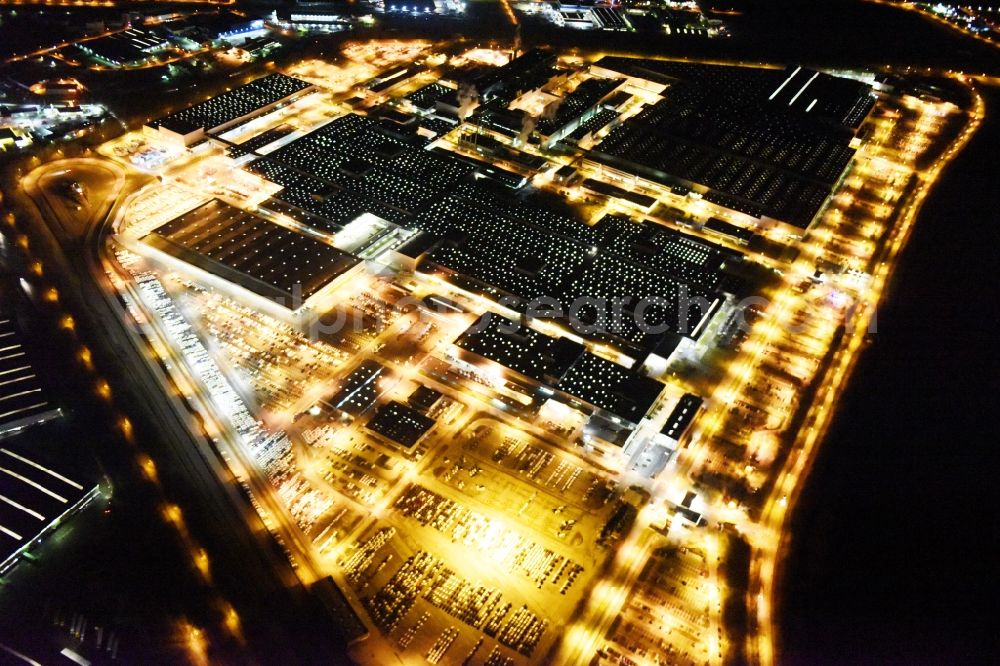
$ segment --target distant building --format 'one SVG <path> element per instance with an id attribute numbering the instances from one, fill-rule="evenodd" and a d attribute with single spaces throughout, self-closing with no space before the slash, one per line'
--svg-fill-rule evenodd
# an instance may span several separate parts
<path id="1" fill-rule="evenodd" d="M 584 2 L 568 3 L 556 2 L 543 4 L 542 15 L 558 26 L 583 29 L 618 30 L 631 30 L 632 28 L 621 9 L 608 2 Z"/>
<path id="2" fill-rule="evenodd" d="M 12 128 L 8 127 L 0 128 L 0 152 L 5 152 L 17 147 L 18 140 L 22 137 Z"/>
<path id="3" fill-rule="evenodd" d="M 298 28 L 306 29 L 337 30 L 348 27 L 357 15 L 366 11 L 359 4 L 346 0 L 327 0 L 318 2 L 306 1 L 298 1 L 289 3 L 285 6 L 276 10 L 272 16 L 272 20 Z"/>
<path id="4" fill-rule="evenodd" d="M 146 63 L 157 53 L 166 50 L 170 45 L 169 37 L 157 28 L 146 28 L 128 27 L 123 31 L 95 39 L 78 43 L 77 48 L 97 60 L 113 67 L 137 66 Z"/>
<path id="5" fill-rule="evenodd" d="M 166 30 L 176 38 L 186 39 L 201 44 L 207 44 L 224 41 L 233 42 L 238 42 L 266 29 L 263 19 L 249 17 L 229 11 L 223 11 L 218 13 L 196 14 L 178 21 L 169 22 L 166 26 Z"/>
<path id="6" fill-rule="evenodd" d="M 314 89 L 311 83 L 276 73 L 255 80 L 209 99 L 149 123 L 144 128 L 145 132 L 155 133 L 173 143 L 185 146 L 189 146 L 203 139 L 209 134 L 223 131 L 243 121 L 271 110 L 280 104 L 288 102 Z"/>

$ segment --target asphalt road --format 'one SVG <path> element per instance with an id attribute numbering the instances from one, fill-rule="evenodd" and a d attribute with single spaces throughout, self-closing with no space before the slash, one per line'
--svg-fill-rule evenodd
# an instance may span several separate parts
<path id="1" fill-rule="evenodd" d="M 47 261 L 62 277 L 61 294 L 77 317 L 80 332 L 100 331 L 100 336 L 89 335 L 97 360 L 121 405 L 135 424 L 137 438 L 155 461 L 168 494 L 181 506 L 192 534 L 209 554 L 215 586 L 237 608 L 249 642 L 249 653 L 268 663 L 286 659 L 320 658 L 337 664 L 342 653 L 312 597 L 299 584 L 292 568 L 237 485 L 217 480 L 228 477 L 228 470 L 199 431 L 193 417 L 177 396 L 168 396 L 163 387 L 169 384 L 161 369 L 147 361 L 149 351 L 122 322 L 119 303 L 98 258 L 105 230 L 122 197 L 140 184 L 134 177 L 109 177 L 107 163 L 84 159 L 60 161 L 44 165 L 25 178 L 24 187 L 43 223 L 35 226 L 41 234 Z M 93 211 L 74 210 L 55 183 L 72 167 L 74 180 L 99 188 L 90 194 Z"/>

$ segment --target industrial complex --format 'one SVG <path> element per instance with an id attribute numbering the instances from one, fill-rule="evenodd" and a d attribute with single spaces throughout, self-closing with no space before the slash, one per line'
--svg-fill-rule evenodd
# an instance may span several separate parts
<path id="1" fill-rule="evenodd" d="M 100 263 L 130 332 L 142 339 L 174 396 L 196 414 L 210 454 L 218 456 L 292 564 L 297 578 L 324 600 L 360 663 L 569 664 L 722 663 L 760 648 L 757 639 L 725 620 L 752 595 L 720 564 L 749 540 L 772 549 L 786 488 L 784 465 L 821 391 L 816 382 L 863 338 L 863 318 L 883 280 L 881 250 L 910 219 L 899 203 L 919 186 L 911 157 L 926 149 L 956 113 L 950 103 L 890 92 L 869 72 L 828 73 L 799 66 L 746 66 L 444 41 L 387 39 L 346 43 L 336 58 L 303 60 L 150 120 L 96 152 L 142 185 L 122 196 L 110 217 Z M 561 6 L 560 18 L 627 30 L 627 13 Z M 72 507 L 89 496 L 88 486 L 54 471 L 45 487 Z M 51 521 L 63 514 L 23 504 Z"/>

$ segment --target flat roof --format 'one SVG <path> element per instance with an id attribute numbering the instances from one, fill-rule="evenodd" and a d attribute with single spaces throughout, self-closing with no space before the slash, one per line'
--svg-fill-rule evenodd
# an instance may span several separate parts
<path id="1" fill-rule="evenodd" d="M 424 385 L 420 385 L 410 395 L 407 400 L 410 406 L 420 411 L 425 413 L 432 409 L 442 397 L 442 393 Z"/>
<path id="2" fill-rule="evenodd" d="M 168 130 L 184 135 L 200 128 L 209 131 L 267 107 L 295 94 L 312 87 L 311 83 L 279 73 L 273 73 L 230 90 L 205 101 L 151 122 L 148 126 L 154 128 L 162 127 Z"/>
<path id="3" fill-rule="evenodd" d="M 387 370 L 377 362 L 372 360 L 365 360 L 345 378 L 339 391 L 328 401 L 334 408 L 354 416 L 359 416 L 375 404 L 378 394 L 378 380 Z"/>
<path id="4" fill-rule="evenodd" d="M 419 232 L 394 249 L 395 252 L 403 256 L 413 259 L 418 258 L 430 250 L 441 238 L 425 232 Z"/>
<path id="5" fill-rule="evenodd" d="M 540 333 L 494 313 L 488 312 L 480 316 L 475 323 L 465 331 L 455 344 L 464 350 L 491 360 L 539 382 L 555 386 L 585 352 L 583 345 L 567 338 L 554 338 Z"/>
<path id="6" fill-rule="evenodd" d="M 493 313 L 486 313 L 464 332 L 455 344 L 464 350 L 490 360 L 592 406 L 599 408 L 633 424 L 637 423 L 645 416 L 664 388 L 664 384 L 586 351 L 583 345 L 566 338 L 554 338 L 525 327 L 514 321 Z"/>
<path id="7" fill-rule="evenodd" d="M 605 56 L 595 66 L 669 85 L 660 99 L 613 129 L 591 152 L 592 160 L 667 186 L 701 186 L 708 201 L 758 217 L 767 216 L 801 228 L 808 227 L 856 153 L 849 145 L 854 130 L 875 104 L 869 85 L 798 67 L 788 71 L 750 67 L 707 65 Z"/>
<path id="8" fill-rule="evenodd" d="M 284 188 L 274 197 L 341 226 L 366 211 L 388 221 L 405 225 L 415 212 L 474 170 L 472 165 L 422 149 L 427 140 L 421 136 L 406 141 L 366 116 L 347 114 L 336 119 L 253 162 L 247 168 Z"/>
<path id="9" fill-rule="evenodd" d="M 756 234 L 749 230 L 745 229 L 721 219 L 713 217 L 706 221 L 704 227 L 709 230 L 735 239 L 742 242 L 749 242 Z"/>
<path id="10" fill-rule="evenodd" d="M 547 49 L 533 48 L 501 66 L 487 68 L 475 71 L 471 77 L 460 77 L 464 80 L 469 80 L 484 97 L 488 98 L 508 92 L 508 88 L 525 87 L 520 85 L 526 80 L 531 80 L 533 75 L 539 73 L 547 79 L 551 75 L 552 67 L 557 62 L 557 55 L 552 51 Z"/>
<path id="11" fill-rule="evenodd" d="M 274 199 L 295 210 L 306 225 L 336 231 L 365 211 L 419 233 L 395 251 L 410 258 L 424 257 L 427 270 L 443 269 L 455 284 L 494 298 L 512 296 L 515 305 L 539 297 L 554 298 L 566 308 L 582 297 L 612 303 L 624 296 L 633 307 L 644 297 L 667 305 L 647 308 L 646 328 L 638 325 L 627 315 L 619 330 L 613 327 L 614 313 L 597 313 L 593 318 L 600 328 L 591 337 L 648 351 L 661 343 L 656 333 L 662 323 L 671 331 L 691 335 L 706 314 L 696 306 L 702 297 L 711 304 L 723 282 L 717 273 L 723 261 L 740 256 L 680 234 L 628 222 L 629 232 L 599 230 L 563 211 L 554 210 L 527 197 L 515 197 L 508 189 L 524 183 L 524 176 L 442 149 L 427 149 L 425 139 L 409 141 L 390 136 L 368 117 L 347 113 L 245 167 L 284 187 Z M 677 307 L 684 293 L 697 300 L 693 309 Z M 607 268 L 608 276 L 595 274 Z"/>
<path id="12" fill-rule="evenodd" d="M 457 92 L 455 88 L 448 87 L 438 82 L 432 82 L 406 95 L 406 99 L 418 108 L 426 110 L 432 109 L 437 102 L 447 98 L 456 96 Z"/>
<path id="13" fill-rule="evenodd" d="M 124 64 L 145 59 L 151 51 L 164 47 L 168 44 L 168 38 L 155 28 L 148 28 L 130 27 L 125 30 L 79 44 L 79 48 L 96 56 L 117 64 Z"/>
<path id="14" fill-rule="evenodd" d="M 661 433 L 674 440 L 679 441 L 689 427 L 704 402 L 702 398 L 690 393 L 686 393 L 680 399 L 668 418 L 665 425 L 661 431 Z"/>
<path id="15" fill-rule="evenodd" d="M 77 471 L 71 471 L 65 463 L 60 464 L 52 460 L 53 456 L 33 451 L 31 446 L 14 444 L 0 440 L 0 563 L 4 561 L 39 535 L 55 520 L 71 509 L 82 499 L 94 490 L 96 482 L 93 476 Z"/>
<path id="16" fill-rule="evenodd" d="M 583 187 L 597 194 L 603 195 L 628 201 L 637 205 L 644 209 L 648 209 L 656 203 L 657 199 L 654 197 L 625 189 L 613 184 L 590 178 L 586 178 L 582 182 Z"/>
<path id="17" fill-rule="evenodd" d="M 159 227 L 143 238 L 144 242 L 175 257 L 221 277 L 264 297 L 274 299 L 290 309 L 296 308 L 302 303 L 293 303 L 296 298 L 307 299 L 333 280 L 359 263 L 358 259 L 317 239 L 289 229 L 215 199 Z"/>
<path id="18" fill-rule="evenodd" d="M 176 32 L 181 32 L 191 30 L 197 31 L 213 38 L 231 31 L 236 26 L 252 23 L 255 19 L 237 14 L 227 9 L 216 13 L 193 14 L 177 21 L 172 21 L 166 24 L 167 29 Z"/>
<path id="19" fill-rule="evenodd" d="M 55 409 L 40 382 L 31 363 L 23 343 L 23 337 L 12 316 L 0 310 L 0 433 L 9 428 L 31 423 L 43 418 Z"/>
<path id="20" fill-rule="evenodd" d="M 668 240 L 690 238 L 678 232 L 660 237 L 660 248 L 653 247 L 650 253 L 639 253 L 629 244 L 605 243 L 606 232 L 577 219 L 509 196 L 500 196 L 479 183 L 463 183 L 449 195 L 434 202 L 418 216 L 413 225 L 445 239 L 427 254 L 431 263 L 458 274 L 465 287 L 495 297 L 510 297 L 513 308 L 537 298 L 554 299 L 568 316 L 595 329 L 587 336 L 619 340 L 646 350 L 658 342 L 656 331 L 664 329 L 691 336 L 708 311 L 700 305 L 717 299 L 721 261 L 716 261 L 709 245 Z M 612 304 L 620 305 L 627 316 L 619 317 Z M 644 327 L 637 321 L 640 305 Z M 711 259 L 700 266 L 704 254 Z"/>
<path id="21" fill-rule="evenodd" d="M 852 129 L 857 129 L 876 103 L 870 85 L 853 79 L 834 76 L 807 68 L 790 66 L 784 71 L 785 77 L 768 95 L 768 102 L 773 106 L 839 124 Z"/>
<path id="22" fill-rule="evenodd" d="M 406 448 L 411 448 L 434 426 L 435 420 L 414 409 L 395 400 L 379 407 L 375 414 L 365 427 Z"/>
<path id="23" fill-rule="evenodd" d="M 579 84 L 572 92 L 565 95 L 554 114 L 551 118 L 542 118 L 535 128 L 542 134 L 548 136 L 581 116 L 623 83 L 624 79 L 608 79 L 595 77 L 586 80 Z"/>
<path id="24" fill-rule="evenodd" d="M 615 363 L 592 354 L 586 353 L 579 359 L 557 385 L 558 389 L 631 423 L 636 424 L 646 415 L 665 387 L 663 383 L 625 368 Z"/>

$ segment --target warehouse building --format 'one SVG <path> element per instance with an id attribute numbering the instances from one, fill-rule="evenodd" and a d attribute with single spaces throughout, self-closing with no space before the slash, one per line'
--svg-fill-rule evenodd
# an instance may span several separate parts
<path id="1" fill-rule="evenodd" d="M 292 313 L 302 312 L 320 293 L 331 290 L 361 270 L 361 263 L 357 258 L 315 238 L 284 227 L 215 199 L 159 227 L 141 239 L 157 258 L 169 257 L 179 261 L 181 266 L 202 278 L 214 275 L 216 285 L 244 298 L 257 297 L 256 302 L 270 304 Z"/>
<path id="2" fill-rule="evenodd" d="M 583 345 L 567 338 L 553 338 L 494 313 L 485 313 L 455 341 L 462 359 L 474 365 L 479 358 L 501 365 L 515 380 L 536 388 L 536 397 L 550 397 L 589 414 L 597 421 L 605 421 L 622 428 L 631 429 L 643 421 L 664 388 L 662 383 L 586 351 Z"/>
<path id="3" fill-rule="evenodd" d="M 621 182 L 642 182 L 665 188 L 683 188 L 714 204 L 768 222 L 786 225 L 796 235 L 809 228 L 847 173 L 855 152 L 851 139 L 876 103 L 870 85 L 799 67 L 785 70 L 709 65 L 606 56 L 594 64 L 594 71 L 603 75 L 622 75 L 660 87 L 661 99 L 612 129 L 586 156 L 586 163 Z"/>
<path id="4" fill-rule="evenodd" d="M 278 105 L 290 102 L 313 89 L 312 84 L 280 73 L 275 73 L 255 80 L 214 97 L 206 101 L 189 107 L 147 124 L 144 130 L 181 146 L 189 146 L 211 135 L 223 131 L 273 109 Z"/>

